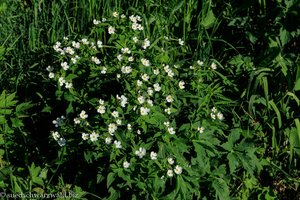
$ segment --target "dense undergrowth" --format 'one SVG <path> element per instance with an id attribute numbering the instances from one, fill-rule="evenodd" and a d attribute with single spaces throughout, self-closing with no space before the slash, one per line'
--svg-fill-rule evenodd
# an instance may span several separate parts
<path id="1" fill-rule="evenodd" d="M 11 194 L 68 194 L 74 199 L 278 199 L 299 199 L 300 111 L 300 67 L 299 46 L 300 2 L 296 0 L 275 1 L 251 0 L 246 2 L 213 0 L 209 1 L 186 0 L 182 1 L 84 1 L 2 0 L 0 4 L 0 167 L 0 191 L 8 199 Z M 40 195 L 31 199 L 43 199 Z"/>

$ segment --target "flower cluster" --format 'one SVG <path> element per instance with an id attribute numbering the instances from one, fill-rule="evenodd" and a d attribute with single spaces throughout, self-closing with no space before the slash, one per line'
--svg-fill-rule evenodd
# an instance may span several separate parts
<path id="1" fill-rule="evenodd" d="M 191 79 L 199 80 L 194 71 L 174 59 L 169 57 L 164 45 L 165 40 L 169 42 L 174 41 L 178 47 L 184 45 L 184 41 L 180 39 L 171 39 L 164 37 L 157 41 L 143 33 L 142 18 L 137 15 L 126 16 L 113 11 L 112 18 L 94 19 L 93 33 L 100 35 L 105 34 L 109 39 L 105 37 L 96 39 L 83 37 L 77 41 L 71 41 L 57 42 L 53 47 L 60 57 L 57 67 L 47 67 L 48 77 L 58 82 L 59 90 L 64 90 L 66 99 L 72 103 L 80 106 L 70 109 L 74 117 L 72 126 L 79 132 L 77 137 L 81 144 L 89 144 L 102 153 L 111 155 L 110 162 L 116 166 L 122 166 L 128 174 L 139 163 L 145 168 L 151 166 L 160 171 L 159 173 L 171 177 L 182 174 L 186 163 L 175 157 L 171 150 L 175 145 L 174 141 L 180 141 L 180 137 L 195 138 L 187 133 L 181 133 L 179 119 L 184 109 L 194 109 L 189 107 L 188 98 L 198 98 L 198 95 L 192 95 L 193 90 L 189 91 L 190 88 L 194 89 Z M 210 117 L 214 119 L 224 120 L 223 114 L 213 107 Z M 52 136 L 62 147 L 66 142 L 57 131 L 52 132 Z M 62 124 L 63 116 L 53 121 L 57 129 Z M 197 127 L 199 132 L 203 133 L 208 126 Z M 202 67 L 205 62 L 198 60 L 197 64 Z M 210 68 L 216 69 L 214 62 Z M 192 74 L 191 78 L 186 76 Z"/>
<path id="2" fill-rule="evenodd" d="M 223 114 L 220 112 L 214 107 L 211 109 L 211 111 L 210 115 L 213 120 L 215 120 L 217 117 L 219 120 L 223 120 L 224 118 Z"/>

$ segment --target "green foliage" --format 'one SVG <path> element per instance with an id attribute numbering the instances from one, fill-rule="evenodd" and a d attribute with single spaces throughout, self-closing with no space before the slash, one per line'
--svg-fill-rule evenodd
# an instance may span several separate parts
<path id="1" fill-rule="evenodd" d="M 78 198 L 107 199 L 214 199 L 298 199 L 300 131 L 299 114 L 300 67 L 299 58 L 299 0 L 255 1 L 184 0 L 160 1 L 143 0 L 125 1 L 87 1 L 1 0 L 0 5 L 0 88 L 2 92 L 0 97 L 0 188 L 4 191 L 42 194 L 68 191 L 78 193 Z M 132 30 L 132 22 L 128 17 L 133 14 L 141 16 L 142 31 Z M 109 25 L 115 28 L 115 34 L 108 34 Z M 70 69 L 63 70 L 61 65 L 65 61 Z M 143 65 L 142 58 L 149 60 L 150 66 Z M 78 49 L 73 46 L 72 41 L 80 43 Z M 111 16 L 115 10 L 120 13 L 118 17 Z M 147 38 L 151 46 L 143 48 Z M 130 51 L 129 55 L 121 50 L 127 47 Z M 73 48 L 74 54 L 70 53 L 67 47 Z M 99 20 L 99 24 L 95 26 L 94 19 Z M 90 44 L 83 44 L 85 37 Z M 127 18 L 121 18 L 121 13 L 125 14 Z M 135 35 L 139 41 L 133 42 Z M 153 72 L 160 68 L 159 74 Z M 134 61 L 127 60 L 132 56 Z M 117 58 L 120 53 L 122 60 Z"/>

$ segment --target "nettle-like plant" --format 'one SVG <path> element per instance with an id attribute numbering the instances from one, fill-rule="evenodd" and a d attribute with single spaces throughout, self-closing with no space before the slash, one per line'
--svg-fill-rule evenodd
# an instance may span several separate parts
<path id="1" fill-rule="evenodd" d="M 206 59 L 191 61 L 181 59 L 188 49 L 183 40 L 165 35 L 165 29 L 154 35 L 148 21 L 137 15 L 126 16 L 113 11 L 111 18 L 93 21 L 93 27 L 89 36 L 72 41 L 67 38 L 55 44 L 54 49 L 57 53 L 57 62 L 52 66 L 47 68 L 50 78 L 58 83 L 56 96 L 69 102 L 66 115 L 53 121 L 55 128 L 52 132 L 53 139 L 70 153 L 81 147 L 84 151 L 85 161 L 98 164 L 98 183 L 106 181 L 110 199 L 125 198 L 133 199 L 138 197 L 151 198 L 184 199 L 217 197 L 221 199 L 227 199 L 231 196 L 228 184 L 243 186 L 241 175 L 254 178 L 253 174 L 260 165 L 255 155 L 257 149 L 245 139 L 241 139 L 240 135 L 248 135 L 238 128 L 230 130 L 222 113 L 222 106 L 233 102 L 223 95 L 222 76 L 216 69 L 222 66 L 216 60 Z"/>

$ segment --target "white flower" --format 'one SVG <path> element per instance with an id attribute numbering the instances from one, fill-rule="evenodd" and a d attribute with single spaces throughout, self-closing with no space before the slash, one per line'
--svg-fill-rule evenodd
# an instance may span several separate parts
<path id="1" fill-rule="evenodd" d="M 116 111 L 114 111 L 111 113 L 114 118 L 115 118 L 119 117 L 119 113 Z"/>
<path id="2" fill-rule="evenodd" d="M 73 84 L 70 82 L 66 82 L 65 84 L 65 88 L 69 89 L 73 87 Z"/>
<path id="3" fill-rule="evenodd" d="M 141 135 L 141 132 L 138 128 L 137 133 L 139 135 Z"/>
<path id="4" fill-rule="evenodd" d="M 117 129 L 117 125 L 114 123 L 110 123 L 108 126 L 108 131 L 112 136 L 113 134 Z"/>
<path id="5" fill-rule="evenodd" d="M 179 175 L 180 174 L 182 173 L 182 167 L 181 167 L 178 165 L 177 164 L 174 170 L 175 173 Z"/>
<path id="6" fill-rule="evenodd" d="M 104 66 L 101 71 L 101 74 L 106 74 L 107 70 L 106 66 L 105 68 Z"/>
<path id="7" fill-rule="evenodd" d="M 56 131 L 54 132 L 52 132 L 52 137 L 55 138 L 53 139 L 57 141 L 60 137 L 59 133 Z"/>
<path id="8" fill-rule="evenodd" d="M 219 120 L 223 120 L 224 118 L 223 114 L 220 112 L 217 113 L 217 117 Z"/>
<path id="9" fill-rule="evenodd" d="M 106 18 L 102 18 L 102 22 L 106 22 L 108 20 Z"/>
<path id="10" fill-rule="evenodd" d="M 127 97 L 126 97 L 123 95 L 122 94 L 120 98 L 121 102 L 121 106 L 124 107 L 125 107 L 126 103 L 127 105 L 127 99 L 128 101 Z"/>
<path id="11" fill-rule="evenodd" d="M 97 44 L 98 48 L 102 48 L 103 46 L 103 42 L 101 41 L 97 41 Z"/>
<path id="12" fill-rule="evenodd" d="M 132 130 L 132 128 L 131 124 L 127 124 L 127 128 L 128 130 Z"/>
<path id="13" fill-rule="evenodd" d="M 118 60 L 121 61 L 123 57 L 120 53 L 117 57 Z"/>
<path id="14" fill-rule="evenodd" d="M 53 71 L 53 67 L 49 66 L 47 66 L 46 70 L 49 72 Z"/>
<path id="15" fill-rule="evenodd" d="M 212 119 L 215 120 L 216 118 L 215 114 L 212 113 L 210 114 Z"/>
<path id="16" fill-rule="evenodd" d="M 203 133 L 205 129 L 203 126 L 202 127 L 198 127 L 198 129 L 197 130 L 201 133 Z"/>
<path id="17" fill-rule="evenodd" d="M 142 25 L 140 24 L 138 24 L 138 28 L 137 26 L 138 30 L 142 31 L 144 29 Z"/>
<path id="18" fill-rule="evenodd" d="M 161 89 L 160 85 L 158 84 L 160 83 L 155 83 L 153 86 L 155 91 L 159 92 Z"/>
<path id="19" fill-rule="evenodd" d="M 150 41 L 146 38 L 143 42 L 143 46 L 142 44 L 143 49 L 145 49 L 150 46 Z"/>
<path id="20" fill-rule="evenodd" d="M 146 154 L 146 149 L 141 147 L 140 146 L 139 150 L 135 151 L 135 154 L 140 158 L 144 157 Z"/>
<path id="21" fill-rule="evenodd" d="M 170 69 L 167 73 L 169 77 L 173 78 L 172 77 L 174 76 L 174 72 Z"/>
<path id="22" fill-rule="evenodd" d="M 134 37 L 133 38 L 134 43 L 137 43 L 138 42 L 138 38 L 136 36 Z"/>
<path id="23" fill-rule="evenodd" d="M 214 107 L 210 110 L 214 113 L 218 112 L 216 111 L 218 110 Z"/>
<path id="24" fill-rule="evenodd" d="M 181 39 L 179 39 L 178 42 L 182 47 L 184 45 L 184 41 Z"/>
<path id="25" fill-rule="evenodd" d="M 148 60 L 144 58 L 142 58 L 141 61 L 144 66 L 150 66 L 150 64 L 149 60 Z"/>
<path id="26" fill-rule="evenodd" d="M 170 70 L 171 70 L 169 66 L 170 65 L 163 65 L 164 67 L 164 69 L 166 73 Z"/>
<path id="27" fill-rule="evenodd" d="M 50 79 L 54 78 L 55 74 L 52 72 L 50 72 L 48 76 L 50 77 L 48 78 L 52 78 Z"/>
<path id="28" fill-rule="evenodd" d="M 65 145 L 66 144 L 66 140 L 63 138 L 59 138 L 57 142 L 58 142 L 58 143 L 61 147 Z"/>
<path id="29" fill-rule="evenodd" d="M 168 127 L 168 132 L 172 135 L 176 134 L 175 133 L 175 131 L 173 127 Z"/>
<path id="30" fill-rule="evenodd" d="M 164 125 L 167 127 L 169 127 L 170 123 L 169 121 L 165 122 L 164 121 Z"/>
<path id="31" fill-rule="evenodd" d="M 62 49 L 60 49 L 61 43 L 60 42 L 56 42 L 54 46 L 53 45 L 53 49 L 57 52 L 58 52 Z"/>
<path id="32" fill-rule="evenodd" d="M 142 86 L 143 82 L 139 80 L 137 80 L 137 85 L 138 87 Z"/>
<path id="33" fill-rule="evenodd" d="M 134 57 L 130 56 L 128 59 L 129 62 L 133 62 L 134 61 Z"/>
<path id="34" fill-rule="evenodd" d="M 82 110 L 79 116 L 80 116 L 81 119 L 85 119 L 89 116 L 86 114 L 86 111 Z"/>
<path id="35" fill-rule="evenodd" d="M 147 102 L 149 106 L 153 106 L 153 101 L 150 99 L 148 99 Z"/>
<path id="36" fill-rule="evenodd" d="M 169 116 L 171 113 L 171 108 L 167 108 L 164 110 Z"/>
<path id="37" fill-rule="evenodd" d="M 117 125 L 121 125 L 122 124 L 122 120 L 118 119 L 116 121 Z"/>
<path id="38" fill-rule="evenodd" d="M 130 54 L 131 52 L 131 50 L 127 47 L 123 48 L 122 47 L 121 52 L 124 54 Z"/>
<path id="39" fill-rule="evenodd" d="M 147 74 L 143 74 L 141 77 L 144 81 L 148 81 L 149 80 L 149 76 Z"/>
<path id="40" fill-rule="evenodd" d="M 123 13 L 121 16 L 122 19 L 126 17 L 125 13 L 124 15 Z"/>
<path id="41" fill-rule="evenodd" d="M 98 113 L 103 114 L 104 114 L 106 110 L 105 106 L 101 105 L 100 105 L 97 110 Z"/>
<path id="42" fill-rule="evenodd" d="M 173 171 L 169 169 L 167 172 L 167 176 L 172 177 L 173 177 Z"/>
<path id="43" fill-rule="evenodd" d="M 88 45 L 89 43 L 89 41 L 85 38 L 84 37 L 81 41 L 84 45 Z"/>
<path id="44" fill-rule="evenodd" d="M 80 123 L 80 119 L 78 118 L 74 118 L 74 122 L 75 124 L 79 124 Z"/>
<path id="45" fill-rule="evenodd" d="M 111 137 L 107 137 L 106 139 L 105 137 L 105 143 L 107 144 L 111 144 L 112 140 L 112 138 Z"/>
<path id="46" fill-rule="evenodd" d="M 75 53 L 73 49 L 74 48 L 68 47 L 66 47 L 65 52 L 71 55 L 73 55 Z"/>
<path id="47" fill-rule="evenodd" d="M 60 76 L 59 81 L 60 86 L 63 86 L 64 85 L 66 81 L 65 80 L 62 76 L 61 78 Z"/>
<path id="48" fill-rule="evenodd" d="M 81 48 L 80 47 L 80 43 L 78 42 L 72 41 L 72 46 L 77 49 Z"/>
<path id="49" fill-rule="evenodd" d="M 92 56 L 92 58 L 91 58 L 94 63 L 98 65 L 102 62 L 96 57 Z"/>
<path id="50" fill-rule="evenodd" d="M 122 147 L 121 142 L 116 140 L 115 139 L 114 144 L 117 149 L 121 149 Z"/>
<path id="51" fill-rule="evenodd" d="M 166 98 L 166 101 L 169 103 L 173 102 L 174 100 L 172 96 L 170 95 L 169 94 Z"/>
<path id="52" fill-rule="evenodd" d="M 211 65 L 211 69 L 216 70 L 217 69 L 217 65 L 213 62 Z"/>
<path id="53" fill-rule="evenodd" d="M 99 134 L 97 134 L 94 130 L 90 136 L 90 140 L 93 142 L 98 140 Z"/>
<path id="54" fill-rule="evenodd" d="M 99 25 L 97 24 L 101 23 L 101 21 L 94 19 L 93 22 L 94 25 Z"/>
<path id="55" fill-rule="evenodd" d="M 129 168 L 130 164 L 129 162 L 125 161 L 123 163 L 123 167 L 125 168 Z"/>
<path id="56" fill-rule="evenodd" d="M 122 66 L 121 69 L 122 73 L 127 74 L 131 73 L 132 72 L 132 68 L 129 66 L 124 67 L 126 66 Z"/>
<path id="57" fill-rule="evenodd" d="M 140 24 L 137 23 L 133 23 L 131 26 L 131 27 L 133 30 L 137 30 L 138 29 L 138 25 Z"/>
<path id="58" fill-rule="evenodd" d="M 154 69 L 153 72 L 156 76 L 157 75 L 159 74 L 159 69 Z"/>
<path id="59" fill-rule="evenodd" d="M 67 62 L 63 62 L 62 64 L 61 62 L 61 66 L 65 71 L 69 69 L 69 64 L 68 66 Z"/>
<path id="60" fill-rule="evenodd" d="M 68 40 L 68 37 L 63 37 L 64 40 Z"/>
<path id="61" fill-rule="evenodd" d="M 141 107 L 140 110 L 141 115 L 144 116 L 144 115 L 148 115 L 148 114 L 150 111 L 150 109 L 145 107 Z"/>
<path id="62" fill-rule="evenodd" d="M 84 140 L 88 140 L 89 136 L 90 135 L 86 133 L 82 133 L 82 139 Z"/>
<path id="63" fill-rule="evenodd" d="M 140 96 L 137 98 L 140 104 L 143 104 L 145 101 L 145 97 L 144 96 Z"/>
<path id="64" fill-rule="evenodd" d="M 156 160 L 157 158 L 157 153 L 156 153 L 152 151 L 150 154 L 150 156 L 152 160 Z"/>
<path id="65" fill-rule="evenodd" d="M 100 99 L 99 99 L 98 103 L 101 105 L 104 105 L 104 100 Z"/>
<path id="66" fill-rule="evenodd" d="M 72 58 L 71 59 L 72 63 L 75 64 L 77 63 L 77 59 L 74 57 Z"/>
<path id="67" fill-rule="evenodd" d="M 179 84 L 178 84 L 180 89 L 184 89 L 185 87 L 185 82 L 184 81 L 180 81 Z"/>
<path id="68" fill-rule="evenodd" d="M 204 64 L 204 62 L 199 60 L 197 62 L 198 65 L 203 66 Z"/>
<path id="69" fill-rule="evenodd" d="M 173 165 L 175 161 L 174 160 L 174 159 L 170 157 L 170 158 L 167 159 L 168 163 L 171 165 Z"/>
<path id="70" fill-rule="evenodd" d="M 132 14 L 129 18 L 131 21 L 132 22 L 136 23 L 137 21 L 136 17 L 133 15 Z"/>
<path id="71" fill-rule="evenodd" d="M 109 34 L 115 34 L 115 28 L 111 26 L 109 26 L 108 31 Z"/>
<path id="72" fill-rule="evenodd" d="M 154 92 L 152 88 L 150 87 L 148 87 L 147 92 L 149 96 L 152 96 Z"/>
<path id="73" fill-rule="evenodd" d="M 112 16 L 113 14 L 113 17 L 117 18 L 119 15 L 119 13 L 117 12 L 113 12 Z"/>

